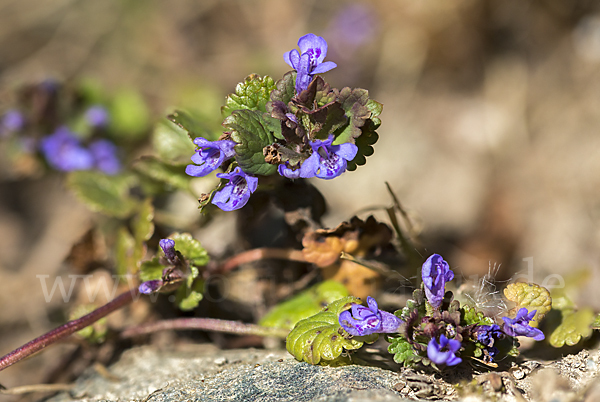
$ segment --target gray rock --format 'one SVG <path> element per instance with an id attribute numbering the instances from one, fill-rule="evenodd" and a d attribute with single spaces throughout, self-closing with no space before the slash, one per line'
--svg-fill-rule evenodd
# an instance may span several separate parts
<path id="1" fill-rule="evenodd" d="M 401 382 L 401 375 L 395 372 L 378 368 L 358 366 L 334 367 L 314 366 L 296 361 L 286 351 L 244 350 L 221 351 L 209 346 L 203 346 L 186 351 L 173 351 L 161 352 L 149 347 L 140 347 L 125 352 L 121 359 L 109 369 L 111 375 L 102 374 L 90 369 L 77 381 L 76 386 L 70 393 L 64 393 L 52 398 L 51 402 L 94 401 L 120 401 L 131 400 L 149 402 L 167 402 L 188 400 L 201 401 L 332 401 L 405 401 L 393 387 Z"/>
<path id="2" fill-rule="evenodd" d="M 434 375 L 399 369 L 396 365 L 393 370 L 369 366 L 354 365 L 339 367 L 314 366 L 298 362 L 285 351 L 274 351 L 250 349 L 221 351 L 210 345 L 198 345 L 182 350 L 161 351 L 149 346 L 136 348 L 126 351 L 120 360 L 106 371 L 90 369 L 78 380 L 73 390 L 55 396 L 49 402 L 120 401 L 162 402 L 187 401 L 300 401 L 323 402 L 346 401 L 400 401 L 437 399 L 475 402 L 484 401 L 572 401 L 584 395 L 586 401 L 595 401 L 600 394 L 600 350 L 582 351 L 575 355 L 568 355 L 556 361 L 545 363 L 529 360 L 515 365 L 508 371 L 476 373 L 470 370 L 468 365 L 461 365 Z M 457 390 L 453 384 L 460 384 Z"/>

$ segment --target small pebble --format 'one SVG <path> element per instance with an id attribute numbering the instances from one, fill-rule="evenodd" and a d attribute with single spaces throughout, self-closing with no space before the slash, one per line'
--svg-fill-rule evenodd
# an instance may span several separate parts
<path id="1" fill-rule="evenodd" d="M 591 359 L 587 359 L 586 364 L 586 370 L 591 371 L 595 371 L 597 368 L 597 364 L 594 360 L 590 358 Z"/>
<path id="2" fill-rule="evenodd" d="M 525 371 L 519 368 L 513 371 L 512 370 L 512 375 L 513 375 L 515 379 L 520 380 L 524 378 L 525 376 Z"/>
<path id="3" fill-rule="evenodd" d="M 218 366 L 221 366 L 227 363 L 228 362 L 226 358 L 224 357 L 220 357 L 216 359 L 215 359 L 213 363 Z"/>

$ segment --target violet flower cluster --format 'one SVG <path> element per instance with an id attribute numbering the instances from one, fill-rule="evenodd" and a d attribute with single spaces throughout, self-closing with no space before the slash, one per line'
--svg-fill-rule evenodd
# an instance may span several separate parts
<path id="1" fill-rule="evenodd" d="M 65 126 L 60 126 L 51 134 L 39 140 L 34 137 L 25 135 L 23 131 L 29 123 L 24 114 L 17 110 L 13 109 L 6 112 L 0 120 L 0 137 L 8 137 L 13 134 L 22 132 L 18 139 L 21 143 L 23 152 L 30 153 L 39 150 L 47 162 L 53 169 L 65 172 L 84 170 L 97 169 L 109 175 L 117 174 L 121 169 L 121 163 L 118 157 L 118 149 L 116 145 L 107 139 L 95 139 L 85 146 L 78 135 Z M 88 108 L 84 114 L 84 118 L 88 126 L 95 130 L 106 127 L 109 121 L 109 114 L 105 108 L 97 104 Z"/>
<path id="2" fill-rule="evenodd" d="M 264 155 L 264 162 L 277 166 L 276 172 L 287 179 L 311 178 L 315 177 L 328 180 L 337 177 L 347 170 L 349 162 L 357 156 L 358 148 L 354 143 L 354 137 L 343 143 L 335 143 L 336 137 L 333 132 L 326 133 L 327 139 L 321 139 L 325 136 L 320 133 L 320 139 L 309 136 L 298 115 L 288 111 L 282 113 L 283 121 L 275 120 L 278 115 L 274 110 L 270 118 L 283 127 L 298 129 L 298 135 L 284 135 L 273 144 L 265 146 Z M 250 147 L 232 140 L 229 131 L 218 140 L 213 142 L 201 137 L 192 140 L 197 148 L 191 159 L 193 163 L 186 167 L 186 174 L 195 177 L 204 177 L 220 167 L 226 168 L 226 172 L 217 174 L 217 177 L 229 181 L 212 195 L 211 203 L 226 211 L 231 211 L 239 209 L 246 205 L 252 193 L 256 191 L 258 182 L 255 172 L 245 171 L 249 165 L 240 163 L 238 152 L 246 150 Z M 291 103 L 307 90 L 317 75 L 328 71 L 336 67 L 335 63 L 324 60 L 327 54 L 327 43 L 323 38 L 313 34 L 306 34 L 298 42 L 300 51 L 294 49 L 284 54 L 284 61 L 297 71 L 294 87 L 295 93 Z M 283 154 L 288 156 L 266 159 L 268 147 L 279 149 L 287 147 Z M 271 101 L 282 108 L 288 108 L 282 101 Z M 339 108 L 334 110 L 337 119 L 346 118 L 344 114 L 340 117 Z M 306 113 L 316 113 L 302 104 Z M 323 116 L 328 110 L 322 109 L 319 116 Z M 323 107 L 332 106 L 331 102 Z M 258 159 L 253 156 L 252 160 Z"/>
<path id="3" fill-rule="evenodd" d="M 51 167 L 57 170 L 65 172 L 81 170 L 97 169 L 107 174 L 112 175 L 117 174 L 121 169 L 121 164 L 117 156 L 118 149 L 111 141 L 104 139 L 93 140 L 88 147 L 84 146 L 76 135 L 65 126 L 58 128 L 53 134 L 42 139 L 40 145 L 40 150 Z"/>
<path id="4" fill-rule="evenodd" d="M 229 180 L 223 189 L 215 193 L 212 203 L 225 211 L 232 211 L 242 208 L 248 201 L 251 195 L 257 188 L 258 182 L 258 178 L 246 173 L 238 166 L 232 172 L 216 174 L 218 178 Z M 229 160 L 235 156 L 234 146 L 237 144 L 232 140 L 209 141 L 201 137 L 194 139 L 194 143 L 198 146 L 196 153 L 191 158 L 195 165 L 187 165 L 186 172 L 189 176 L 202 177 L 207 175 L 221 166 L 224 162 Z"/>
<path id="5" fill-rule="evenodd" d="M 494 319 L 477 310 L 475 306 L 466 305 L 462 306 L 454 297 L 452 292 L 446 290 L 446 283 L 454 279 L 454 274 L 449 265 L 439 254 L 433 254 L 422 264 L 422 286 L 413 293 L 413 299 L 409 300 L 399 315 L 403 322 L 397 330 L 398 334 L 389 336 L 390 344 L 389 351 L 395 354 L 394 359 L 399 363 L 410 365 L 420 362 L 427 364 L 433 363 L 437 366 L 454 366 L 461 363 L 466 356 L 493 367 L 498 367 L 496 362 L 510 356 L 518 356 L 518 343 L 515 337 L 524 336 L 539 341 L 545 339 L 542 331 L 529 325 L 537 312 L 521 307 L 514 318 L 502 317 L 502 325 L 496 324 Z M 374 315 L 375 310 L 363 311 L 357 307 L 355 315 L 360 315 L 364 322 L 359 329 L 365 328 L 360 333 L 368 332 L 378 321 Z M 349 334 L 347 319 L 343 321 L 340 314 L 340 323 Z"/>

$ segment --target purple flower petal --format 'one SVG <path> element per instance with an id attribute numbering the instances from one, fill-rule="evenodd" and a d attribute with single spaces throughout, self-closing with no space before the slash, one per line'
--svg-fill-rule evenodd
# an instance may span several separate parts
<path id="1" fill-rule="evenodd" d="M 302 54 L 310 54 L 311 59 L 315 61 L 315 65 L 322 63 L 326 56 L 328 47 L 327 42 L 323 38 L 311 33 L 309 33 L 301 37 L 298 42 L 298 46 L 300 49 Z"/>
<path id="2" fill-rule="evenodd" d="M 298 51 L 299 50 L 294 49 L 290 51 L 285 53 L 284 54 L 284 61 L 294 69 L 297 69 L 298 63 L 299 65 L 300 55 Z"/>
<path id="3" fill-rule="evenodd" d="M 242 171 L 238 165 L 233 172 L 217 174 L 217 177 L 230 180 L 225 186 L 225 187 L 214 195 L 212 202 L 214 204 L 224 211 L 232 211 L 242 208 L 248 201 L 251 195 L 257 188 L 258 178 L 249 175 Z"/>
<path id="4" fill-rule="evenodd" d="M 188 175 L 196 177 L 203 177 L 215 170 L 227 159 L 229 159 L 235 155 L 234 146 L 237 144 L 233 141 L 228 140 L 214 141 L 209 141 L 201 137 L 199 137 L 193 140 L 198 147 L 191 159 L 196 165 L 188 165 L 185 170 Z"/>
<path id="5" fill-rule="evenodd" d="M 289 167 L 288 162 L 283 163 L 278 166 L 278 171 L 280 175 L 290 179 L 305 178 L 309 178 L 314 177 L 319 165 L 319 159 L 318 154 L 314 153 L 311 156 L 302 162 L 299 168 L 297 167 L 294 169 Z"/>
<path id="6" fill-rule="evenodd" d="M 118 148 L 110 141 L 104 139 L 100 139 L 90 143 L 89 149 L 94 160 L 94 166 L 98 169 L 107 174 L 112 175 L 117 174 L 121 169 L 121 164 L 117 156 Z"/>
<path id="7" fill-rule="evenodd" d="M 318 66 L 314 68 L 311 72 L 312 75 L 325 73 L 337 67 L 336 63 L 328 61 L 318 65 Z"/>
<path id="8" fill-rule="evenodd" d="M 50 166 L 57 170 L 66 172 L 77 170 L 87 170 L 92 168 L 94 164 L 94 158 L 90 151 L 81 145 L 78 138 L 65 127 L 60 127 L 51 135 L 42 139 L 40 147 L 42 153 Z"/>
<path id="9" fill-rule="evenodd" d="M 165 256 L 170 263 L 174 265 L 177 263 L 178 259 L 177 254 L 174 247 L 175 247 L 175 241 L 171 239 L 162 239 L 159 241 L 159 245 L 163 251 L 165 255 Z"/>
<path id="10" fill-rule="evenodd" d="M 295 87 L 297 94 L 307 89 L 315 74 L 320 74 L 328 71 L 336 67 L 336 64 L 332 62 L 324 62 L 327 53 L 328 43 L 321 37 L 310 33 L 301 37 L 298 42 L 300 53 L 295 49 L 284 54 L 284 61 L 297 71 L 296 83 Z"/>
<path id="11" fill-rule="evenodd" d="M 363 336 L 375 333 L 392 333 L 397 332 L 399 327 L 402 323 L 402 320 L 392 314 L 378 309 L 377 302 L 370 295 L 367 299 L 368 308 L 358 304 L 352 304 L 351 310 L 347 310 L 339 314 L 339 323 L 348 333 L 354 336 Z"/>
<path id="12" fill-rule="evenodd" d="M 318 165 L 315 174 L 316 177 L 324 179 L 332 179 L 339 176 L 346 170 L 348 161 L 354 159 L 358 150 L 356 145 L 348 143 L 337 145 L 332 145 L 334 136 L 330 135 L 328 139 L 324 141 L 316 140 L 310 143 L 313 150 L 313 155 L 318 155 Z"/>
<path id="13" fill-rule="evenodd" d="M 5 112 L 1 119 L 0 124 L 0 137 L 7 136 L 12 133 L 19 131 L 25 126 L 25 119 L 22 113 L 16 110 L 12 109 Z"/>
<path id="14" fill-rule="evenodd" d="M 109 114 L 107 110 L 103 107 L 99 105 L 94 105 L 89 108 L 85 113 L 85 118 L 89 125 L 93 127 L 102 127 L 106 126 L 109 122 Z"/>
<path id="15" fill-rule="evenodd" d="M 438 365 L 446 365 L 451 366 L 456 365 L 462 362 L 462 359 L 456 356 L 455 354 L 460 348 L 460 342 L 453 339 L 449 339 L 444 335 L 440 335 L 439 344 L 435 338 L 431 339 L 427 347 L 427 354 L 429 359 L 434 363 Z"/>
<path id="16" fill-rule="evenodd" d="M 155 292 L 163 285 L 163 281 L 161 280 L 153 280 L 149 281 L 143 282 L 138 289 L 140 293 L 145 294 L 150 294 Z"/>
<path id="17" fill-rule="evenodd" d="M 436 309 L 440 307 L 445 293 L 445 283 L 453 279 L 455 274 L 450 269 L 448 263 L 438 254 L 434 254 L 428 258 L 422 267 L 422 278 L 427 299 L 431 306 Z"/>
<path id="18" fill-rule="evenodd" d="M 400 318 L 388 312 L 380 310 L 381 314 L 381 319 L 382 323 L 381 330 L 382 333 L 396 333 L 403 322 Z"/>
<path id="19" fill-rule="evenodd" d="M 528 324 L 534 317 L 537 310 L 530 312 L 525 308 L 521 308 L 513 319 L 506 317 L 502 317 L 504 322 L 503 329 L 504 333 L 510 336 L 523 336 L 530 337 L 537 341 L 545 340 L 545 336 L 540 329 L 529 326 Z"/>

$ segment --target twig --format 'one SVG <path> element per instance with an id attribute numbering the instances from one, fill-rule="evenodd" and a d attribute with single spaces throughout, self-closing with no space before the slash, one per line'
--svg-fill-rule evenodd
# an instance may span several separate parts
<path id="1" fill-rule="evenodd" d="M 74 386 L 74 384 L 35 384 L 33 385 L 28 385 L 16 387 L 5 389 L 0 389 L 0 394 L 11 395 L 20 395 L 29 393 L 40 392 L 49 392 L 66 391 L 71 390 Z"/>
<path id="2" fill-rule="evenodd" d="M 181 319 L 163 320 L 125 329 L 119 336 L 124 339 L 164 330 L 201 330 L 222 332 L 236 334 L 240 335 L 245 334 L 283 338 L 287 337 L 289 331 L 281 328 L 265 327 L 259 325 L 243 323 L 238 321 L 233 321 L 205 318 L 179 318 Z"/>
<path id="3" fill-rule="evenodd" d="M 103 306 L 80 318 L 70 321 L 39 337 L 31 341 L 0 358 L 0 371 L 23 359 L 64 338 L 92 324 L 101 318 L 122 307 L 132 302 L 139 294 L 138 288 L 134 288 L 122 294 Z"/>
<path id="4" fill-rule="evenodd" d="M 255 261 L 266 259 L 278 259 L 302 262 L 307 262 L 301 250 L 272 248 L 258 248 L 249 250 L 236 255 L 228 259 L 219 266 L 218 270 L 223 273 L 229 272 L 239 265 Z"/>

